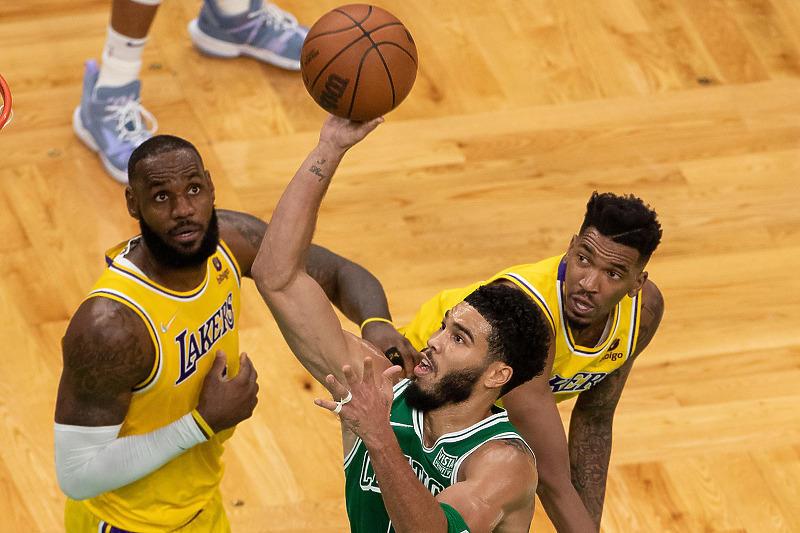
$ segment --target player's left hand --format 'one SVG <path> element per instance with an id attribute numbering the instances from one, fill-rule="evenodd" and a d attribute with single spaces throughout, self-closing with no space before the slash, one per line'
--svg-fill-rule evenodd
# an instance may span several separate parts
<path id="1" fill-rule="evenodd" d="M 359 377 L 350 365 L 343 366 L 344 383 L 339 383 L 333 375 L 328 375 L 326 379 L 330 392 L 339 401 L 315 399 L 315 404 L 335 413 L 339 406 L 338 414 L 342 424 L 360 438 L 367 445 L 372 441 L 377 441 L 387 437 L 392 431 L 389 422 L 390 411 L 393 398 L 393 385 L 395 375 L 403 370 L 400 366 L 393 366 L 376 376 L 373 366 L 372 358 L 368 356 L 364 359 L 363 378 Z M 342 403 L 349 395 L 351 400 Z"/>

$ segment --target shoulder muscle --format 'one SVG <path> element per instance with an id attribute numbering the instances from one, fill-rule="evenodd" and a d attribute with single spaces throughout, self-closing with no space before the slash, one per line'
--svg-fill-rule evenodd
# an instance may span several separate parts
<path id="1" fill-rule="evenodd" d="M 132 388 L 147 377 L 155 360 L 155 353 L 151 338 L 142 320 L 134 311 L 123 304 L 106 298 L 96 297 L 84 301 L 71 320 L 63 340 L 63 370 L 59 387 L 56 410 L 56 422 L 79 425 L 103 425 L 120 423 L 128 407 Z"/>
<path id="2" fill-rule="evenodd" d="M 535 492 L 538 478 L 535 460 L 531 451 L 522 439 L 508 438 L 489 441 L 483 445 L 465 460 L 459 472 L 459 481 L 477 482 L 489 497 L 496 497 L 501 499 L 504 506 L 513 504 L 521 499 L 532 498 Z"/>
<path id="3" fill-rule="evenodd" d="M 664 310 L 664 299 L 659 289 L 652 281 L 648 280 L 642 288 L 641 295 L 642 300 L 641 309 L 641 320 L 636 345 L 636 353 L 633 355 L 638 355 L 647 346 L 654 336 L 662 318 Z"/>
<path id="4" fill-rule="evenodd" d="M 255 216 L 241 212 L 222 209 L 217 209 L 221 237 L 231 249 L 244 275 L 249 277 L 252 264 L 257 254 L 267 228 L 267 223 Z"/>
<path id="5" fill-rule="evenodd" d="M 500 439 L 487 442 L 465 460 L 458 474 L 458 482 L 442 491 L 437 497 L 440 502 L 449 504 L 458 510 L 472 531 L 516 530 L 527 531 L 532 517 L 538 480 L 538 476 L 534 458 L 526 444 L 520 439 Z M 523 526 L 518 528 L 511 527 L 518 522 Z"/>

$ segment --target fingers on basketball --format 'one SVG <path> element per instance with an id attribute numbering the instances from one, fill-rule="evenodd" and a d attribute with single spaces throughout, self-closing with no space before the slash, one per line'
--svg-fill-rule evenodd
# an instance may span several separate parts
<path id="1" fill-rule="evenodd" d="M 384 9 L 365 4 L 352 4 L 337 8 L 323 15 L 310 29 L 301 51 L 301 73 L 306 88 L 314 100 L 325 110 L 334 115 L 357 121 L 368 121 L 383 115 L 396 108 L 410 92 L 416 79 L 418 60 L 416 45 L 410 33 L 399 19 Z"/>

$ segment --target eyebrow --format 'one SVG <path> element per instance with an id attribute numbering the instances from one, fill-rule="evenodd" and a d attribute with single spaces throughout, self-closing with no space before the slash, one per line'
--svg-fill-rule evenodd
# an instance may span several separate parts
<path id="1" fill-rule="evenodd" d="M 460 324 L 454 322 L 454 327 L 463 332 L 470 340 L 470 341 L 474 343 L 474 339 L 472 334 L 471 331 L 466 328 Z"/>
<path id="2" fill-rule="evenodd" d="M 596 257 L 597 255 L 597 251 L 595 247 L 591 246 L 584 242 L 583 242 L 578 246 L 592 255 Z M 622 271 L 628 273 L 630 270 L 628 266 L 622 263 L 611 261 L 611 265 L 614 269 Z"/>
<path id="3" fill-rule="evenodd" d="M 470 341 L 474 343 L 474 339 L 473 335 L 469 329 L 457 322 L 453 320 L 452 326 L 464 334 L 468 337 Z M 446 319 L 450 314 L 449 309 L 445 314 Z"/>
<path id="4" fill-rule="evenodd" d="M 158 188 L 168 184 L 173 180 L 169 177 L 153 177 L 150 178 L 146 187 L 150 189 Z M 184 179 L 190 184 L 194 184 L 194 182 L 202 182 L 204 178 L 203 173 L 193 172 L 187 175 Z"/>

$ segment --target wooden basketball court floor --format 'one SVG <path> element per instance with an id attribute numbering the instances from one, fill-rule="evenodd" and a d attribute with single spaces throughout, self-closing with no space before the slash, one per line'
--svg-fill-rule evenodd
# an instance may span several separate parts
<path id="1" fill-rule="evenodd" d="M 800 4 L 795 0 L 460 0 L 383 0 L 378 4 L 405 20 L 419 47 L 420 71 L 411 95 L 369 139 L 348 153 L 323 207 L 316 241 L 365 265 L 384 281 L 397 324 L 408 322 L 423 301 L 439 290 L 484 278 L 503 268 L 561 253 L 579 225 L 586 201 L 593 190 L 636 193 L 659 211 L 665 235 L 648 268 L 666 300 L 666 315 L 652 344 L 637 361 L 617 411 L 603 525 L 604 532 L 800 532 L 800 190 Z M 107 0 L 0 2 L 0 72 L 12 86 L 15 116 L 0 134 L 0 328 L 5 352 L 0 358 L 0 531 L 61 532 L 63 501 L 53 468 L 52 422 L 55 393 L 61 366 L 60 341 L 69 318 L 103 268 L 103 250 L 137 232 L 124 207 L 123 192 L 71 130 L 71 115 L 80 98 L 83 61 L 101 54 L 110 4 Z M 154 25 L 142 72 L 144 105 L 159 119 L 160 131 L 185 137 L 197 144 L 216 183 L 218 206 L 244 210 L 268 219 L 282 189 L 316 139 L 324 114 L 307 96 L 299 76 L 247 59 L 213 60 L 193 51 L 186 27 L 199 8 L 199 0 L 166 0 Z M 293 359 L 250 281 L 244 285 L 241 345 L 254 359 L 261 379 L 260 404 L 228 444 L 223 492 L 234 532 L 347 532 L 337 420 L 311 403 L 324 392 Z M 280 4 L 308 24 L 341 2 L 333 0 L 282 0 Z M 532 531 L 553 531 L 540 507 Z"/>

